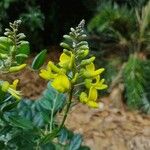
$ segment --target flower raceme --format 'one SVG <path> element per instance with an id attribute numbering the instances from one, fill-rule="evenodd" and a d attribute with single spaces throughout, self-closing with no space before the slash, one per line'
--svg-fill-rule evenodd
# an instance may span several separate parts
<path id="1" fill-rule="evenodd" d="M 83 32 L 83 28 L 82 21 L 76 29 L 72 28 L 71 27 L 71 32 L 67 35 L 64 36 L 65 40 L 68 41 L 67 43 L 63 42 L 60 44 L 63 49 L 63 53 L 60 55 L 59 62 L 56 64 L 50 61 L 48 63 L 46 69 L 41 69 L 39 75 L 46 80 L 50 81 L 51 86 L 59 92 L 63 93 L 67 93 L 69 94 L 77 89 L 79 85 L 84 86 L 88 92 L 81 92 L 79 98 L 82 103 L 86 104 L 91 107 L 96 108 L 100 107 L 99 106 L 99 102 L 98 104 L 96 101 L 98 97 L 98 90 L 102 90 L 107 88 L 107 85 L 103 83 L 106 80 L 100 78 L 101 73 L 105 70 L 102 68 L 96 70 L 95 67 L 94 63 L 95 57 L 93 56 L 87 59 L 89 52 L 88 42 L 83 40 L 86 36 Z"/>
<path id="2" fill-rule="evenodd" d="M 18 100 L 22 99 L 21 98 L 21 92 L 16 90 L 17 86 L 17 85 L 19 81 L 17 78 L 16 81 L 15 79 L 11 85 L 8 81 L 6 81 L 2 82 L 1 85 L 1 89 L 3 92 L 7 92 L 12 95 L 12 97 L 16 98 Z"/>

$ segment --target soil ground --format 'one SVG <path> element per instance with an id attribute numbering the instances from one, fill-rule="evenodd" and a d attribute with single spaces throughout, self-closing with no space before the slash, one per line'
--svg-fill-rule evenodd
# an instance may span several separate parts
<path id="1" fill-rule="evenodd" d="M 80 104 L 74 106 L 71 110 L 66 123 L 66 126 L 71 129 L 75 132 L 83 134 L 84 140 L 84 144 L 89 146 L 93 150 L 150 150 L 150 116 L 136 112 L 132 112 L 125 109 L 119 109 L 111 107 L 111 103 L 108 97 L 101 99 L 105 102 L 105 106 L 103 110 L 95 110 L 91 109 L 84 105 Z M 38 74 L 32 71 L 27 68 L 20 73 L 16 74 L 12 77 L 8 76 L 3 77 L 11 80 L 15 78 L 20 78 L 20 88 L 24 94 L 24 96 L 28 98 L 33 99 L 37 98 L 42 92 L 46 86 L 46 82 L 39 78 Z M 60 55 L 53 51 L 47 56 L 52 60 L 56 60 Z M 31 58 L 28 62 L 31 63 Z"/>

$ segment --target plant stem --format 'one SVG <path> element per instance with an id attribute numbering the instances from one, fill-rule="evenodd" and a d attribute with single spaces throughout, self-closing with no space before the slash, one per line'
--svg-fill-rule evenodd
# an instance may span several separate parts
<path id="1" fill-rule="evenodd" d="M 56 102 L 58 95 L 58 91 L 54 100 L 53 106 L 51 110 L 50 123 L 50 133 L 52 133 L 53 123 L 54 113 Z"/>
<path id="2" fill-rule="evenodd" d="M 86 84 L 84 83 L 86 82 L 81 82 L 81 83 L 74 85 L 76 87 L 82 85 Z"/>
<path id="3" fill-rule="evenodd" d="M 58 130 L 58 134 L 59 132 L 63 127 L 67 117 L 69 110 L 70 110 L 71 102 L 72 99 L 74 86 L 72 85 L 69 95 L 69 99 L 65 113 L 64 117 L 63 118 L 62 122 Z"/>

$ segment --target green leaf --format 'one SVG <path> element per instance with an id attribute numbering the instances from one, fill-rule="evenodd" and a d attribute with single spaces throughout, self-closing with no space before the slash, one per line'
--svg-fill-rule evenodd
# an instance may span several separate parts
<path id="1" fill-rule="evenodd" d="M 0 102 L 4 100 L 5 98 L 5 92 L 3 92 L 0 88 Z"/>
<path id="2" fill-rule="evenodd" d="M 52 143 L 48 143 L 40 146 L 41 150 L 56 150 L 55 145 Z"/>
<path id="3" fill-rule="evenodd" d="M 89 150 L 91 149 L 87 146 L 82 146 L 77 150 Z"/>
<path id="4" fill-rule="evenodd" d="M 18 106 L 18 111 L 19 115 L 29 120 L 33 123 L 34 126 L 39 127 L 43 127 L 45 123 L 49 121 L 49 116 L 47 115 L 49 115 L 48 111 L 45 111 L 39 104 L 37 100 L 36 101 L 25 99 L 23 101 L 22 99 Z"/>
<path id="5" fill-rule="evenodd" d="M 65 128 L 63 128 L 60 133 L 59 142 L 63 143 L 67 141 L 68 139 L 68 133 L 69 131 Z"/>
<path id="6" fill-rule="evenodd" d="M 29 55 L 30 53 L 30 46 L 28 41 L 21 41 L 20 45 L 18 47 L 17 52 L 18 50 L 17 54 L 24 54 Z"/>
<path id="7" fill-rule="evenodd" d="M 144 93 L 144 85 L 145 81 L 144 74 L 144 69 L 142 61 L 135 55 L 131 55 L 124 69 L 123 75 L 125 84 L 125 88 L 127 101 L 127 104 L 130 109 L 139 109 L 141 107 L 142 103 L 142 101 Z"/>
<path id="8" fill-rule="evenodd" d="M 46 57 L 47 50 L 44 50 L 42 51 L 38 54 L 37 55 L 34 59 L 31 66 L 34 70 L 37 70 L 44 64 Z"/>
<path id="9" fill-rule="evenodd" d="M 22 64 L 26 59 L 30 52 L 30 46 L 28 41 L 21 41 L 21 42 L 17 49 L 16 61 L 20 64 Z"/>
<path id="10" fill-rule="evenodd" d="M 13 44 L 12 40 L 10 38 L 2 36 L 1 38 L 0 36 L 0 53 L 7 53 L 10 49 L 10 48 Z"/>
<path id="11" fill-rule="evenodd" d="M 33 129 L 33 125 L 31 121 L 27 120 L 28 119 L 21 117 L 23 116 L 11 116 L 10 119 L 10 123 L 15 126 L 18 127 L 22 128 L 23 129 Z"/>
<path id="12" fill-rule="evenodd" d="M 13 109 L 18 105 L 19 101 L 15 101 L 15 102 L 9 104 L 2 108 L 3 113 L 4 112 L 9 111 Z"/>
<path id="13" fill-rule="evenodd" d="M 43 108 L 47 110 L 51 110 L 53 108 L 54 104 L 54 99 L 57 98 L 57 99 L 56 101 L 54 110 L 55 112 L 63 108 L 64 105 L 66 101 L 66 95 L 61 93 L 58 93 L 50 84 L 50 83 L 49 81 L 47 88 L 44 92 L 42 97 L 40 98 L 38 102 L 39 102 L 39 103 Z M 56 96 L 57 94 L 57 97 Z"/>
<path id="14" fill-rule="evenodd" d="M 53 132 L 48 134 L 41 139 L 40 144 L 46 144 L 50 141 L 51 141 L 57 136 L 58 130 L 59 129 L 55 129 L 54 131 L 53 129 Z"/>
<path id="15" fill-rule="evenodd" d="M 78 150 L 82 142 L 82 140 L 81 135 L 77 134 L 75 134 L 72 139 L 69 146 L 68 150 Z"/>

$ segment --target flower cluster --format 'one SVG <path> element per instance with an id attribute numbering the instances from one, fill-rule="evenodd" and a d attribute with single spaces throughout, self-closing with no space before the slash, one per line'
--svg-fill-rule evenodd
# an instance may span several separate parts
<path id="1" fill-rule="evenodd" d="M 24 63 L 29 54 L 30 49 L 29 42 L 25 40 L 26 35 L 25 37 L 24 33 L 20 33 L 19 31 L 19 27 L 21 23 L 21 20 L 17 20 L 12 23 L 9 24 L 9 28 L 6 28 L 4 34 L 4 36 L 0 36 L 0 74 L 8 74 L 18 72 L 22 70 L 28 65 Z M 11 84 L 7 81 L 1 81 L 0 79 L 0 92 L 4 93 L 3 92 L 11 94 L 15 99 L 21 99 L 21 93 L 15 89 L 18 83 L 18 79 L 14 80 L 13 84 Z"/>
<path id="2" fill-rule="evenodd" d="M 15 79 L 11 85 L 8 81 L 3 81 L 0 85 L 1 86 L 1 90 L 4 92 L 6 92 L 10 94 L 11 94 L 11 96 L 18 100 L 22 99 L 21 98 L 21 92 L 16 90 L 17 86 L 17 85 L 19 81 L 17 78 L 16 81 Z"/>
<path id="3" fill-rule="evenodd" d="M 83 39 L 87 36 L 84 33 L 83 27 L 84 25 L 84 21 L 82 21 L 77 28 L 71 28 L 71 33 L 70 31 L 69 35 L 64 35 L 65 41 L 60 44 L 63 48 L 63 52 L 59 58 L 59 62 L 55 65 L 53 62 L 49 61 L 47 65 L 47 68 L 41 70 L 39 75 L 43 78 L 51 81 L 51 86 L 57 90 L 58 91 L 63 93 L 68 92 L 74 90 L 77 85 L 84 85 L 85 91 L 80 93 L 79 100 L 80 98 L 80 102 L 84 103 L 91 107 L 96 108 L 100 107 L 99 106 L 99 105 L 96 101 L 98 97 L 98 90 L 102 90 L 107 88 L 107 85 L 103 83 L 105 80 L 100 78 L 101 73 L 105 70 L 102 68 L 96 70 L 95 67 L 94 63 L 95 57 L 93 56 L 89 58 L 87 58 L 89 53 L 89 49 L 88 42 Z"/>

